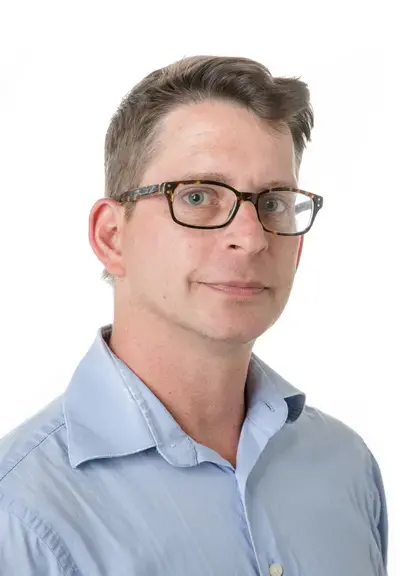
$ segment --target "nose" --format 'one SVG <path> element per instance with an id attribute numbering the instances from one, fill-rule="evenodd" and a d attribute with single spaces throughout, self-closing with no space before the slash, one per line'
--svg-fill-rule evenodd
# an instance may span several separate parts
<path id="1" fill-rule="evenodd" d="M 267 249 L 269 244 L 269 234 L 263 228 L 258 216 L 255 205 L 250 201 L 245 200 L 241 203 L 237 212 L 232 222 L 226 227 L 227 240 L 231 243 L 249 253 L 256 253 Z"/>

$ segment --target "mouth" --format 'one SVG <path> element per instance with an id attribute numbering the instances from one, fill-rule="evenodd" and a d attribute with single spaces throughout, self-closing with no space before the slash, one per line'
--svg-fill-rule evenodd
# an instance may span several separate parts
<path id="1" fill-rule="evenodd" d="M 237 286 L 222 284 L 205 284 L 206 286 L 215 291 L 229 295 L 242 297 L 254 297 L 264 293 L 268 289 L 264 287 L 249 287 Z"/>

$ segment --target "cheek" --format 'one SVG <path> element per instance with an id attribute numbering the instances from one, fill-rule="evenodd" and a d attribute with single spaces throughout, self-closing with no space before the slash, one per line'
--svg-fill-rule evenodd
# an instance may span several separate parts
<path id="1" fill-rule="evenodd" d="M 304 236 L 301 236 L 297 252 L 296 259 L 296 271 L 300 263 L 303 248 L 304 240 Z"/>
<path id="2" fill-rule="evenodd" d="M 279 237 L 285 241 L 280 243 L 274 255 L 277 277 L 278 277 L 280 286 L 284 287 L 290 285 L 292 283 L 297 267 L 299 252 L 299 244 L 298 240 L 293 241 L 293 238 Z"/>
<path id="3" fill-rule="evenodd" d="M 183 285 L 194 269 L 198 267 L 196 263 L 199 261 L 196 243 L 187 236 L 190 230 L 180 226 L 162 217 L 148 215 L 147 219 L 141 219 L 140 224 L 132 229 L 131 244 L 128 248 L 130 263 L 131 278 L 135 279 L 142 284 L 151 284 L 157 292 L 180 292 L 179 284 Z"/>

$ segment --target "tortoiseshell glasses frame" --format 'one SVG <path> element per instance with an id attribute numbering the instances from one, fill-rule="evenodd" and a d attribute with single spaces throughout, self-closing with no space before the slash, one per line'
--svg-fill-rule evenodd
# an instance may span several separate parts
<path id="1" fill-rule="evenodd" d="M 230 224 L 239 210 L 241 204 L 246 201 L 252 202 L 256 209 L 259 220 L 264 230 L 274 235 L 289 236 L 294 236 L 303 235 L 310 230 L 315 220 L 317 214 L 321 209 L 323 205 L 323 197 L 294 187 L 274 187 L 258 193 L 246 192 L 241 192 L 229 185 L 219 181 L 209 180 L 182 180 L 180 181 L 169 181 L 158 184 L 141 187 L 124 192 L 117 201 L 122 204 L 128 202 L 133 202 L 141 198 L 145 198 L 153 196 L 162 195 L 166 196 L 168 201 L 171 216 L 174 222 L 185 227 L 199 229 L 215 229 L 222 228 Z M 188 224 L 177 219 L 174 212 L 173 205 L 175 191 L 179 186 L 186 185 L 199 185 L 197 184 L 215 185 L 219 187 L 223 187 L 233 192 L 237 198 L 235 207 L 230 212 L 228 219 L 222 224 L 211 226 L 201 226 Z M 313 201 L 313 211 L 309 224 L 305 229 L 291 233 L 285 232 L 278 232 L 274 230 L 270 230 L 265 226 L 261 220 L 259 212 L 259 206 L 260 198 L 274 192 L 292 192 L 301 194 Z M 308 209 L 310 201 L 306 200 L 294 206 L 296 214 Z"/>

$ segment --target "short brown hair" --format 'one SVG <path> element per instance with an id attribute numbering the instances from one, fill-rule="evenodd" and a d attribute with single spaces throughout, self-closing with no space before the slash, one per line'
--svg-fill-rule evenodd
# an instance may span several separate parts
<path id="1" fill-rule="evenodd" d="M 160 120 L 175 107 L 181 104 L 193 103 L 216 98 L 241 104 L 262 119 L 266 120 L 277 129 L 289 127 L 293 139 L 297 164 L 299 168 L 305 146 L 311 139 L 314 117 L 308 86 L 297 78 L 273 77 L 265 66 L 248 58 L 212 56 L 195 56 L 183 59 L 150 73 L 125 96 L 111 120 L 105 139 L 105 196 L 116 199 L 124 192 L 140 185 L 140 180 L 153 152 Z M 105 268 L 101 278 L 115 287 L 115 278 Z M 133 209 L 133 202 L 125 205 L 125 218 L 129 219 Z"/>

